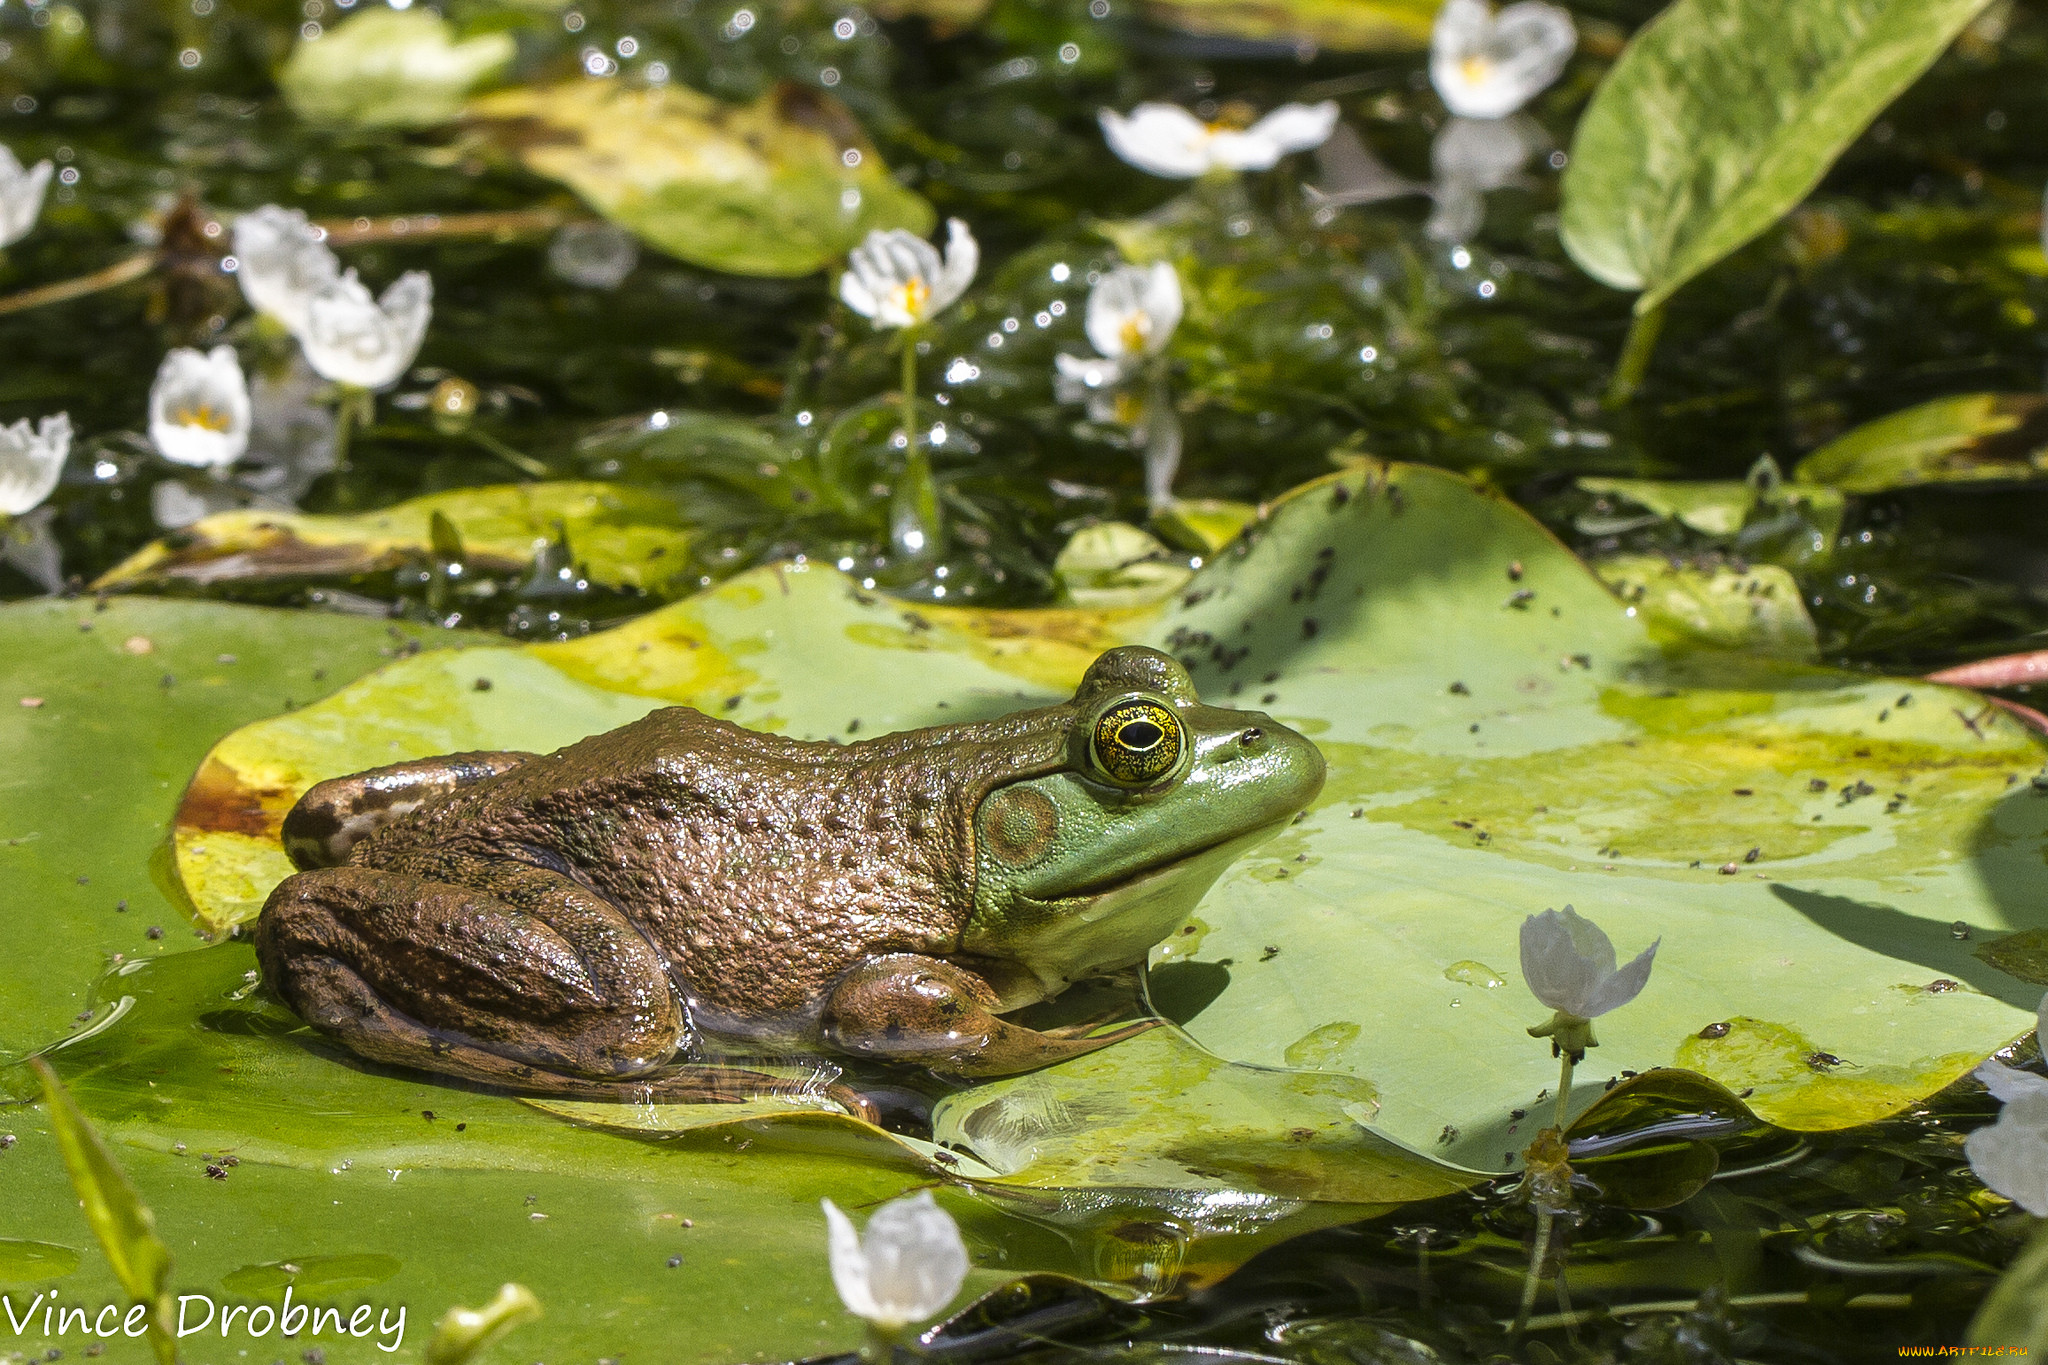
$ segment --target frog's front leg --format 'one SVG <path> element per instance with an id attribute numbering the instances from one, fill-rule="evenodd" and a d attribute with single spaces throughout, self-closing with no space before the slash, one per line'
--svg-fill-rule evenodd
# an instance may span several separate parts
<path id="1" fill-rule="evenodd" d="M 656 950 L 631 922 L 607 901 L 564 875 L 528 864 L 468 862 L 461 885 L 394 870 L 349 866 L 299 873 L 276 887 L 257 922 L 256 947 L 266 980 L 302 1018 L 352 1051 L 371 1060 L 435 1071 L 519 1091 L 587 1099 L 728 1102 L 791 1090 L 785 1079 L 736 1068 L 694 1064 L 666 1068 L 686 1040 L 688 1021 Z M 874 1117 L 865 1098 L 834 1084 L 825 1092 L 861 1117 Z"/>
<path id="2" fill-rule="evenodd" d="M 534 756 L 517 751 L 480 751 L 447 755 L 401 763 L 323 781 L 308 790 L 286 815 L 282 827 L 283 844 L 294 865 L 303 870 L 342 865 L 356 843 L 441 794 L 499 775 Z"/>
<path id="3" fill-rule="evenodd" d="M 903 953 L 871 958 L 846 971 L 830 989 L 821 1022 L 824 1042 L 851 1056 L 923 1065 L 942 1074 L 964 1077 L 989 1077 L 1016 1074 L 1091 1052 L 1156 1027 L 1159 1020 L 1144 1020 L 1096 1037 L 1062 1037 L 1011 1024 L 996 1014 L 1002 1000 L 984 979 L 952 963 L 917 954 Z"/>

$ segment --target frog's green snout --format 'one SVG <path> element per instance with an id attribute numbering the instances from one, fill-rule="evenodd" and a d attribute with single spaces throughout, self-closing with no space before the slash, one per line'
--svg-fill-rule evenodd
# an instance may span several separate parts
<path id="1" fill-rule="evenodd" d="M 1237 807 L 1237 823 L 1250 829 L 1284 822 L 1313 802 L 1323 787 L 1328 768 L 1320 751 L 1307 737 L 1259 712 L 1233 713 L 1247 722 L 1223 733 L 1205 745 L 1207 765 L 1216 796 Z"/>

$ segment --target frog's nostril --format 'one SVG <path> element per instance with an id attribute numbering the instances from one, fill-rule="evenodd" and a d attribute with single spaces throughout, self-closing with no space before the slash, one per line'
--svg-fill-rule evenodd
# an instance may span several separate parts
<path id="1" fill-rule="evenodd" d="M 1243 731 L 1239 737 L 1240 747 L 1247 752 L 1255 750 L 1263 745 L 1266 737 L 1262 729 L 1258 727 L 1250 727 Z"/>

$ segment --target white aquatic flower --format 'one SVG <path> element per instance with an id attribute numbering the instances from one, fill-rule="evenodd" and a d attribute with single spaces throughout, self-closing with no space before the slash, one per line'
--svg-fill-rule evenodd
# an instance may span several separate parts
<path id="1" fill-rule="evenodd" d="M 1085 332 L 1099 353 L 1099 357 L 1082 357 L 1061 353 L 1054 358 L 1064 385 L 1089 390 L 1105 388 L 1126 379 L 1135 362 L 1157 355 L 1167 344 L 1183 316 L 1184 300 L 1176 269 L 1168 263 L 1158 262 L 1149 267 L 1122 265 L 1102 277 L 1090 291 L 1084 321 Z"/>
<path id="2" fill-rule="evenodd" d="M 871 231 L 863 243 L 850 253 L 848 267 L 840 278 L 839 293 L 846 304 L 882 329 L 918 326 L 962 297 L 979 267 L 979 245 L 964 221 L 948 219 L 948 240 L 943 260 L 934 245 L 905 230 Z"/>
<path id="3" fill-rule="evenodd" d="M 1169 178 L 1194 178 L 1215 170 L 1252 171 L 1271 169 L 1284 155 L 1317 147 L 1329 137 L 1336 124 L 1338 105 L 1331 99 L 1312 105 L 1286 103 L 1245 129 L 1204 122 L 1188 110 L 1172 104 L 1147 101 L 1124 115 L 1105 108 L 1098 115 L 1108 145 L 1124 161 L 1148 173 Z"/>
<path id="4" fill-rule="evenodd" d="M 19 517 L 40 505 L 56 487 L 73 436 L 67 413 L 42 418 L 34 429 L 25 418 L 0 428 L 0 517 Z"/>
<path id="5" fill-rule="evenodd" d="M 0 144 L 0 249 L 26 236 L 39 217 L 53 169 L 52 163 L 45 159 L 26 171 L 11 149 Z"/>
<path id="6" fill-rule="evenodd" d="M 1577 34 L 1569 12 L 1540 0 L 1521 0 L 1495 15 L 1486 0 L 1446 0 L 1434 23 L 1430 76 L 1441 98 L 1455 115 L 1482 119 L 1501 118 L 1515 112 L 1559 77 L 1576 47 Z"/>
<path id="7" fill-rule="evenodd" d="M 1532 1036 L 1550 1038 L 1553 1054 L 1566 1056 L 1573 1064 L 1583 1059 L 1586 1049 L 1598 1045 L 1591 1021 L 1633 1000 L 1645 987 L 1660 939 L 1626 965 L 1617 969 L 1615 949 L 1606 934 L 1567 905 L 1562 912 L 1550 910 L 1524 920 L 1520 936 L 1521 969 L 1526 983 L 1540 1002 L 1554 1009 L 1553 1018 L 1526 1031 Z"/>
<path id="8" fill-rule="evenodd" d="M 0 562 L 10 565 L 51 595 L 64 590 L 64 579 L 61 564 L 61 552 L 52 530 L 56 508 L 43 506 L 0 525 Z"/>
<path id="9" fill-rule="evenodd" d="M 189 348 L 174 349 L 163 358 L 149 395 L 149 433 L 152 444 L 164 458 L 179 465 L 224 469 L 239 459 L 247 448 L 251 426 L 251 405 L 247 384 L 233 347 L 220 345 L 205 353 Z"/>
<path id="10" fill-rule="evenodd" d="M 869 1219 L 864 1239 L 851 1222 L 828 1198 L 821 1203 L 828 1222 L 830 1264 L 835 1287 L 848 1310 L 889 1332 L 933 1317 L 951 1302 L 965 1280 L 971 1264 L 957 1225 L 926 1190 L 885 1204 Z"/>
<path id="11" fill-rule="evenodd" d="M 2048 1078 L 1986 1060 L 1974 1074 L 2004 1104 L 1996 1124 L 1969 1134 L 1964 1147 L 1972 1168 L 1987 1187 L 2003 1195 L 2037 1217 L 2048 1218 Z M 2044 996 L 2037 1014 L 2037 1037 L 2048 1038 L 2048 996 Z"/>
<path id="12" fill-rule="evenodd" d="M 426 272 L 414 271 L 403 275 L 374 300 L 352 268 L 312 297 L 301 342 L 309 364 L 325 379 L 365 390 L 381 390 L 396 382 L 411 366 L 421 346 L 431 314 L 432 282 Z"/>
<path id="13" fill-rule="evenodd" d="M 237 279 L 250 306 L 281 321 L 295 336 L 304 334 L 312 298 L 337 280 L 341 271 L 335 255 L 303 211 L 268 205 L 238 217 L 233 226 L 233 247 L 237 262 Z"/>
<path id="14" fill-rule="evenodd" d="M 1568 905 L 1562 911 L 1548 910 L 1524 920 L 1520 936 L 1521 969 L 1526 982 L 1541 1004 L 1579 1019 L 1592 1020 L 1632 1001 L 1642 991 L 1648 979 L 1660 939 L 1626 965 L 1617 969 L 1616 951 L 1606 934 Z"/>

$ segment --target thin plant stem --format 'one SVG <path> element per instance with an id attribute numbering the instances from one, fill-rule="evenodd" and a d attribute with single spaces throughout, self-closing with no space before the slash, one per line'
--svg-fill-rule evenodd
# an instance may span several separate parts
<path id="1" fill-rule="evenodd" d="M 871 1321 L 867 1323 L 866 1336 L 860 1352 L 861 1359 L 871 1365 L 885 1365 L 894 1359 L 903 1334 L 901 1329 L 888 1328 Z"/>
<path id="2" fill-rule="evenodd" d="M 362 410 L 366 405 L 370 407 L 369 415 L 374 416 L 374 398 L 368 391 L 345 385 L 339 388 L 336 404 L 336 422 L 334 440 L 334 458 L 336 468 L 342 470 L 350 468 L 349 459 L 354 428 L 365 415 Z"/>
<path id="3" fill-rule="evenodd" d="M 1660 304 L 1635 314 L 1625 339 L 1622 353 L 1602 404 L 1609 408 L 1619 408 L 1631 401 L 1640 387 L 1654 353 L 1664 322 L 1664 304 Z"/>
<path id="4" fill-rule="evenodd" d="M 546 234 L 571 222 L 600 221 L 585 213 L 563 208 L 544 207 L 532 209 L 445 215 L 426 213 L 380 218 L 330 219 L 315 224 L 327 234 L 330 245 L 343 246 L 373 242 L 415 240 L 443 240 L 466 237 L 486 237 L 499 239 Z"/>
<path id="5" fill-rule="evenodd" d="M 1540 1278 L 1541 1267 L 1548 1254 L 1554 1219 L 1554 1215 L 1547 1209 L 1539 1206 L 1537 1210 L 1537 1226 L 1529 1267 L 1525 1275 L 1521 1301 L 1511 1329 L 1511 1336 L 1518 1337 L 1527 1329 Z"/>
<path id="6" fill-rule="evenodd" d="M 1700 1306 L 1698 1299 L 1679 1299 L 1610 1306 L 1597 1306 L 1575 1311 L 1529 1318 L 1524 1325 L 1528 1331 L 1540 1331 L 1576 1325 L 1608 1318 L 1622 1318 L 1650 1314 L 1695 1312 Z M 1809 1291 L 1788 1291 L 1729 1297 L 1725 1302 L 1730 1308 L 1744 1308 L 1806 1305 L 1811 1302 Z M 1869 1293 L 1855 1296 L 1840 1304 L 1843 1308 L 1863 1310 L 1898 1310 L 1913 1307 L 1912 1295 L 1903 1293 Z"/>
<path id="7" fill-rule="evenodd" d="M 1430 1308 L 1432 1295 L 1429 1255 L 1429 1238 L 1427 1232 L 1418 1236 L 1417 1252 L 1418 1258 L 1418 1307 L 1425 1312 Z"/>
<path id="8" fill-rule="evenodd" d="M 547 479 L 551 472 L 547 466 L 538 460 L 519 451 L 503 441 L 485 432 L 473 430 L 467 433 L 473 442 L 508 465 L 536 479 Z"/>
<path id="9" fill-rule="evenodd" d="M 911 448 L 915 448 L 917 363 L 916 346 L 916 328 L 904 329 L 902 336 L 901 385 L 899 395 L 901 425 L 906 441 Z"/>
<path id="10" fill-rule="evenodd" d="M 1560 1055 L 1562 1060 L 1560 1078 L 1557 1092 L 1555 1126 L 1561 1136 L 1564 1132 L 1568 1121 L 1569 1096 L 1576 1059 L 1568 1049 L 1562 1049 Z"/>
<path id="11" fill-rule="evenodd" d="M 39 287 L 0 298 L 0 316 L 62 302 L 110 289 L 146 277 L 159 264 L 159 252 L 149 251 L 132 256 L 89 274 Z"/>

